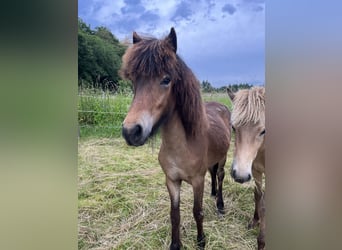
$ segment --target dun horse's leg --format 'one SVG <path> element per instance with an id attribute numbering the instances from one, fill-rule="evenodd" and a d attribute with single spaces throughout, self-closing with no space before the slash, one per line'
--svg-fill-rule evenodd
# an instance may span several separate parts
<path id="1" fill-rule="evenodd" d="M 259 211 L 260 203 L 262 196 L 262 173 L 258 171 L 257 171 L 253 168 L 252 167 L 252 172 L 255 182 L 256 186 L 254 190 L 254 195 L 255 207 L 254 214 L 253 218 L 248 225 L 248 229 L 254 228 L 257 224 L 258 225 L 260 217 L 259 215 Z"/>
<path id="2" fill-rule="evenodd" d="M 256 186 L 254 190 L 254 195 L 255 207 L 253 219 L 250 221 L 248 225 L 248 229 L 251 229 L 258 225 L 260 217 L 259 216 L 259 212 L 260 202 L 262 197 L 262 193 L 260 189 L 260 192 Z"/>
<path id="3" fill-rule="evenodd" d="M 216 179 L 218 167 L 218 164 L 216 164 L 210 168 L 211 180 L 212 187 L 211 194 L 212 196 L 216 197 L 217 192 L 216 183 Z"/>
<path id="4" fill-rule="evenodd" d="M 203 230 L 203 217 L 202 204 L 203 200 L 204 182 L 204 177 L 200 177 L 198 178 L 192 182 L 194 196 L 194 200 L 193 213 L 196 223 L 197 227 L 197 242 L 199 249 L 204 249 L 205 245 L 205 236 Z"/>
<path id="5" fill-rule="evenodd" d="M 225 176 L 225 172 L 224 168 L 226 160 L 225 158 L 224 160 L 219 163 L 218 174 L 217 172 L 218 178 L 218 190 L 217 199 L 216 203 L 218 211 L 220 214 L 224 214 L 224 204 L 222 192 L 223 181 Z"/>
<path id="6" fill-rule="evenodd" d="M 260 229 L 259 234 L 257 240 L 258 246 L 258 250 L 261 250 L 265 248 L 265 230 L 266 224 L 265 207 L 265 193 L 263 193 L 262 197 L 260 200 L 259 212 L 260 222 Z"/>
<path id="7" fill-rule="evenodd" d="M 255 199 L 255 208 L 254 217 L 249 225 L 249 227 L 254 227 L 259 221 L 260 219 L 259 230 L 259 234 L 257 238 L 258 250 L 261 250 L 265 248 L 265 205 L 264 194 L 262 190 L 262 173 L 258 171 L 253 167 L 252 169 L 255 182 L 256 185 L 254 193 Z"/>
<path id="8" fill-rule="evenodd" d="M 180 227 L 180 191 L 181 181 L 177 181 L 177 182 L 173 181 L 168 178 L 166 179 L 166 183 L 168 190 L 169 194 L 171 203 L 171 208 L 170 213 L 172 228 L 172 242 L 171 240 L 170 250 L 179 250 L 181 246 L 180 235 L 180 231 L 179 233 Z"/>

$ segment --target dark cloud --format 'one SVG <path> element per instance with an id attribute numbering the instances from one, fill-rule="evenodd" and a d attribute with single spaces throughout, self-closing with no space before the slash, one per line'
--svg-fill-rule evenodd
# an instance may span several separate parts
<path id="1" fill-rule="evenodd" d="M 124 2 L 128 5 L 140 5 L 141 3 L 141 1 L 139 0 L 124 0 Z"/>
<path id="2" fill-rule="evenodd" d="M 265 0 L 244 0 L 245 3 L 265 3 Z"/>
<path id="3" fill-rule="evenodd" d="M 133 19 L 125 18 L 127 19 L 122 19 L 118 20 L 111 25 L 112 29 L 123 33 L 125 33 L 133 31 L 139 27 L 139 23 L 137 19 Z M 116 20 L 115 17 L 114 20 Z"/>
<path id="4" fill-rule="evenodd" d="M 186 1 L 182 1 L 177 7 L 175 13 L 171 19 L 173 21 L 177 21 L 179 19 L 185 19 L 189 20 L 192 14 L 192 12 L 190 4 Z"/>
<path id="5" fill-rule="evenodd" d="M 140 18 L 142 18 L 140 19 L 149 23 L 152 22 L 154 22 L 160 19 L 160 17 L 156 14 L 150 11 L 147 11 L 143 13 Z"/>
<path id="6" fill-rule="evenodd" d="M 236 8 L 232 5 L 230 4 L 226 4 L 222 7 L 222 11 L 225 12 L 230 13 L 228 14 L 232 15 L 236 12 Z"/>
<path id="7" fill-rule="evenodd" d="M 262 11 L 265 9 L 261 6 L 255 6 L 253 9 L 253 11 L 258 12 Z"/>
<path id="8" fill-rule="evenodd" d="M 122 14 L 135 13 L 142 13 L 146 10 L 145 9 L 142 5 L 138 4 L 136 5 L 127 5 L 121 8 L 121 10 Z"/>

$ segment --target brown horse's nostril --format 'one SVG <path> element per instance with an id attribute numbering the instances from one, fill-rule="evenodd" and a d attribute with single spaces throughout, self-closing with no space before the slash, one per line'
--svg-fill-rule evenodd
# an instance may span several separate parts
<path id="1" fill-rule="evenodd" d="M 134 126 L 131 132 L 133 136 L 137 139 L 140 139 L 142 135 L 143 129 L 141 125 L 138 124 Z"/>
<path id="2" fill-rule="evenodd" d="M 122 134 L 126 141 L 128 145 L 137 146 L 143 145 L 145 141 L 145 140 L 143 137 L 143 127 L 139 124 L 137 124 L 130 128 L 129 129 L 124 126 L 122 128 Z"/>

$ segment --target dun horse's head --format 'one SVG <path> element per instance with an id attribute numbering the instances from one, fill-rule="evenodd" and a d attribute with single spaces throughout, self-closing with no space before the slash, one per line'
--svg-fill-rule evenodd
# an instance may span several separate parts
<path id="1" fill-rule="evenodd" d="M 178 79 L 177 60 L 176 52 L 177 48 L 177 40 L 174 28 L 171 28 L 169 35 L 165 38 L 161 40 L 153 38 L 142 38 L 137 33 L 133 32 L 133 44 L 126 52 L 123 57 L 123 62 L 120 73 L 123 78 L 129 79 L 133 83 L 134 95 L 132 103 L 128 113 L 123 123 L 122 134 L 128 145 L 139 146 L 143 145 L 151 135 L 155 133 L 160 125 L 168 118 L 168 114 L 174 109 L 175 104 L 172 97 L 172 87 Z"/>
<path id="2" fill-rule="evenodd" d="M 235 94 L 229 89 L 227 89 L 228 94 L 233 104 L 232 117 L 231 115 L 232 128 L 235 133 L 235 144 L 234 157 L 231 169 L 231 176 L 236 182 L 243 183 L 251 180 L 252 174 L 252 165 L 258 154 L 265 150 L 264 140 L 265 138 L 265 109 L 264 88 L 256 87 L 250 90 L 241 90 Z"/>

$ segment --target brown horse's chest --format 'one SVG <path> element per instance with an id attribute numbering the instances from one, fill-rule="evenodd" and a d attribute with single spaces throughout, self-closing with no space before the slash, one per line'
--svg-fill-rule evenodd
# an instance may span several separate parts
<path id="1" fill-rule="evenodd" d="M 181 146 L 177 147 L 173 150 L 169 150 L 171 149 L 162 145 L 159 154 L 159 161 L 162 168 L 167 177 L 175 181 L 179 180 L 183 180 L 190 183 L 193 178 L 199 175 L 204 175 L 206 171 L 205 160 L 205 153 L 200 154 L 198 155 L 186 148 Z"/>

